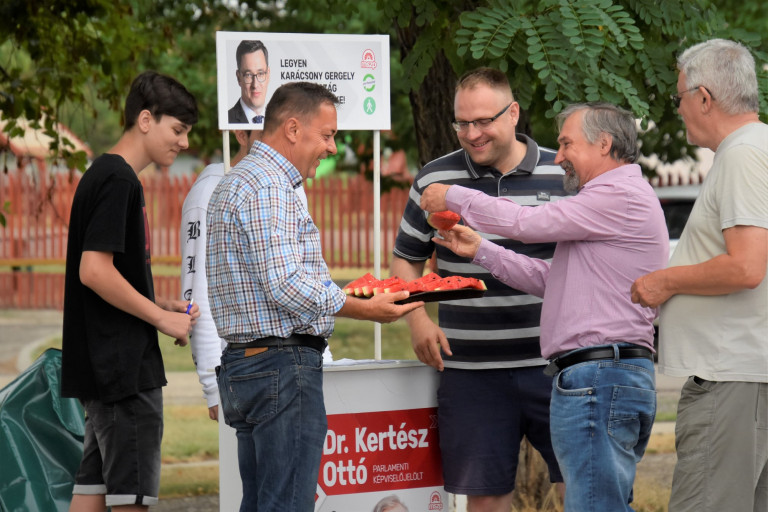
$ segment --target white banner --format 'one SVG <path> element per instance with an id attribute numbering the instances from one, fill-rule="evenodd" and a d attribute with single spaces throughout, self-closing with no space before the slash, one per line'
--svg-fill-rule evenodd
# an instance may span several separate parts
<path id="1" fill-rule="evenodd" d="M 371 512 L 380 499 L 394 495 L 411 511 L 448 511 L 448 494 L 444 491 L 438 439 L 436 397 L 439 376 L 434 369 L 415 361 L 342 361 L 328 364 L 324 369 L 324 392 L 328 423 L 316 495 L 315 512 Z M 220 511 L 238 510 L 242 495 L 242 490 L 237 461 L 236 437 L 233 430 L 220 419 Z"/>
<path id="2" fill-rule="evenodd" d="M 306 34 L 249 32 L 216 32 L 216 40 L 219 129 L 259 129 L 263 127 L 264 108 L 271 98 L 272 92 L 284 83 L 300 81 L 314 82 L 324 86 L 341 99 L 338 111 L 338 130 L 389 130 L 391 126 L 390 110 L 389 37 L 385 35 Z M 238 47 L 242 54 L 238 63 Z"/>

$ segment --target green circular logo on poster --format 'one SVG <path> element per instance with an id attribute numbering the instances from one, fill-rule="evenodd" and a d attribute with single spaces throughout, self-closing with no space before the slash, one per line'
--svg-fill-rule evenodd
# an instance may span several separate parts
<path id="1" fill-rule="evenodd" d="M 374 113 L 376 109 L 376 104 L 375 100 L 371 97 L 366 97 L 363 103 L 363 108 L 365 113 L 369 115 L 375 114 Z"/>
<path id="2" fill-rule="evenodd" d="M 372 74 L 368 73 L 363 78 L 363 85 L 364 89 L 368 92 L 372 92 L 374 90 L 375 86 L 375 78 Z"/>

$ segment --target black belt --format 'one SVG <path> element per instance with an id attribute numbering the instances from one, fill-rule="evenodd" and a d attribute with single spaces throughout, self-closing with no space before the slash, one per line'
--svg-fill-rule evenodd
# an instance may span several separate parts
<path id="1" fill-rule="evenodd" d="M 328 343 L 323 337 L 306 334 L 300 334 L 294 333 L 287 338 L 283 338 L 275 336 L 271 336 L 257 339 L 252 341 L 244 342 L 238 342 L 228 343 L 228 348 L 256 348 L 286 346 L 305 346 L 323 352 Z"/>
<path id="2" fill-rule="evenodd" d="M 591 349 L 587 349 L 557 357 L 549 363 L 544 372 L 547 376 L 553 376 L 558 372 L 566 368 L 579 363 L 604 359 L 613 359 L 615 356 L 613 347 L 598 347 Z M 635 358 L 643 358 L 653 360 L 653 353 L 647 348 L 639 346 L 632 347 L 618 347 L 619 355 L 620 359 Z"/>

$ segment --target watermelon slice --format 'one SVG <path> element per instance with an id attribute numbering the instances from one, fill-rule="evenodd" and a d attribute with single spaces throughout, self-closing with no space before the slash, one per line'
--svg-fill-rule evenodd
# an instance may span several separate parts
<path id="1" fill-rule="evenodd" d="M 439 290 L 447 290 L 466 289 L 468 288 L 482 290 L 487 290 L 485 283 L 481 280 L 472 277 L 454 276 L 448 276 L 450 277 L 443 278 L 440 284 Z"/>
<path id="2" fill-rule="evenodd" d="M 361 293 L 357 293 L 357 288 L 356 291 L 356 295 L 364 297 L 369 297 L 373 296 L 376 292 L 382 285 L 383 281 L 375 279 L 371 282 L 364 284 L 361 288 Z"/>
<path id="3" fill-rule="evenodd" d="M 431 272 L 430 273 L 425 275 L 420 278 L 416 280 L 424 283 L 427 283 L 435 281 L 438 281 L 442 279 L 437 273 Z"/>
<path id="4" fill-rule="evenodd" d="M 361 289 L 365 285 L 377 280 L 371 273 L 366 273 L 366 274 L 357 279 L 353 280 L 344 287 L 343 290 L 347 295 L 356 295 L 355 289 Z"/>
<path id="5" fill-rule="evenodd" d="M 422 277 L 408 282 L 406 289 L 411 293 L 416 293 L 434 290 L 436 285 L 441 279 L 439 275 L 435 273 L 430 273 Z"/>
<path id="6" fill-rule="evenodd" d="M 381 281 L 377 286 L 373 288 L 373 294 L 384 293 L 392 293 L 401 290 L 406 283 L 404 280 L 396 276 L 394 276 L 387 279 Z"/>
<path id="7" fill-rule="evenodd" d="M 448 210 L 437 212 L 429 214 L 427 221 L 429 225 L 438 230 L 449 230 L 457 224 L 461 218 L 458 214 Z"/>
<path id="8" fill-rule="evenodd" d="M 483 280 L 475 278 L 471 278 L 466 278 L 470 280 L 470 282 L 469 287 L 472 288 L 480 290 L 487 291 L 487 287 L 485 284 Z"/>
<path id="9" fill-rule="evenodd" d="M 408 290 L 408 283 L 402 279 L 401 282 L 394 284 L 388 286 L 383 289 L 382 293 L 393 293 L 404 290 Z"/>

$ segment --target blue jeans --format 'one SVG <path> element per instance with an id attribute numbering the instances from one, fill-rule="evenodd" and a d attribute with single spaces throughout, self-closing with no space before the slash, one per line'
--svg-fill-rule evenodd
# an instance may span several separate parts
<path id="1" fill-rule="evenodd" d="M 312 511 L 327 424 L 322 387 L 322 354 L 318 350 L 301 346 L 271 347 L 264 352 L 246 357 L 246 349 L 228 347 L 222 356 L 218 379 L 222 409 L 226 423 L 236 429 L 239 465 L 243 494 L 240 511 Z"/>
<path id="2" fill-rule="evenodd" d="M 554 377 L 550 411 L 550 427 L 553 445 L 566 486 L 565 512 L 604 511 L 616 512 L 633 510 L 629 505 L 633 499 L 632 489 L 637 465 L 644 453 L 650 436 L 656 410 L 655 376 L 653 362 L 644 358 L 615 359 L 590 361 L 568 367 Z"/>

